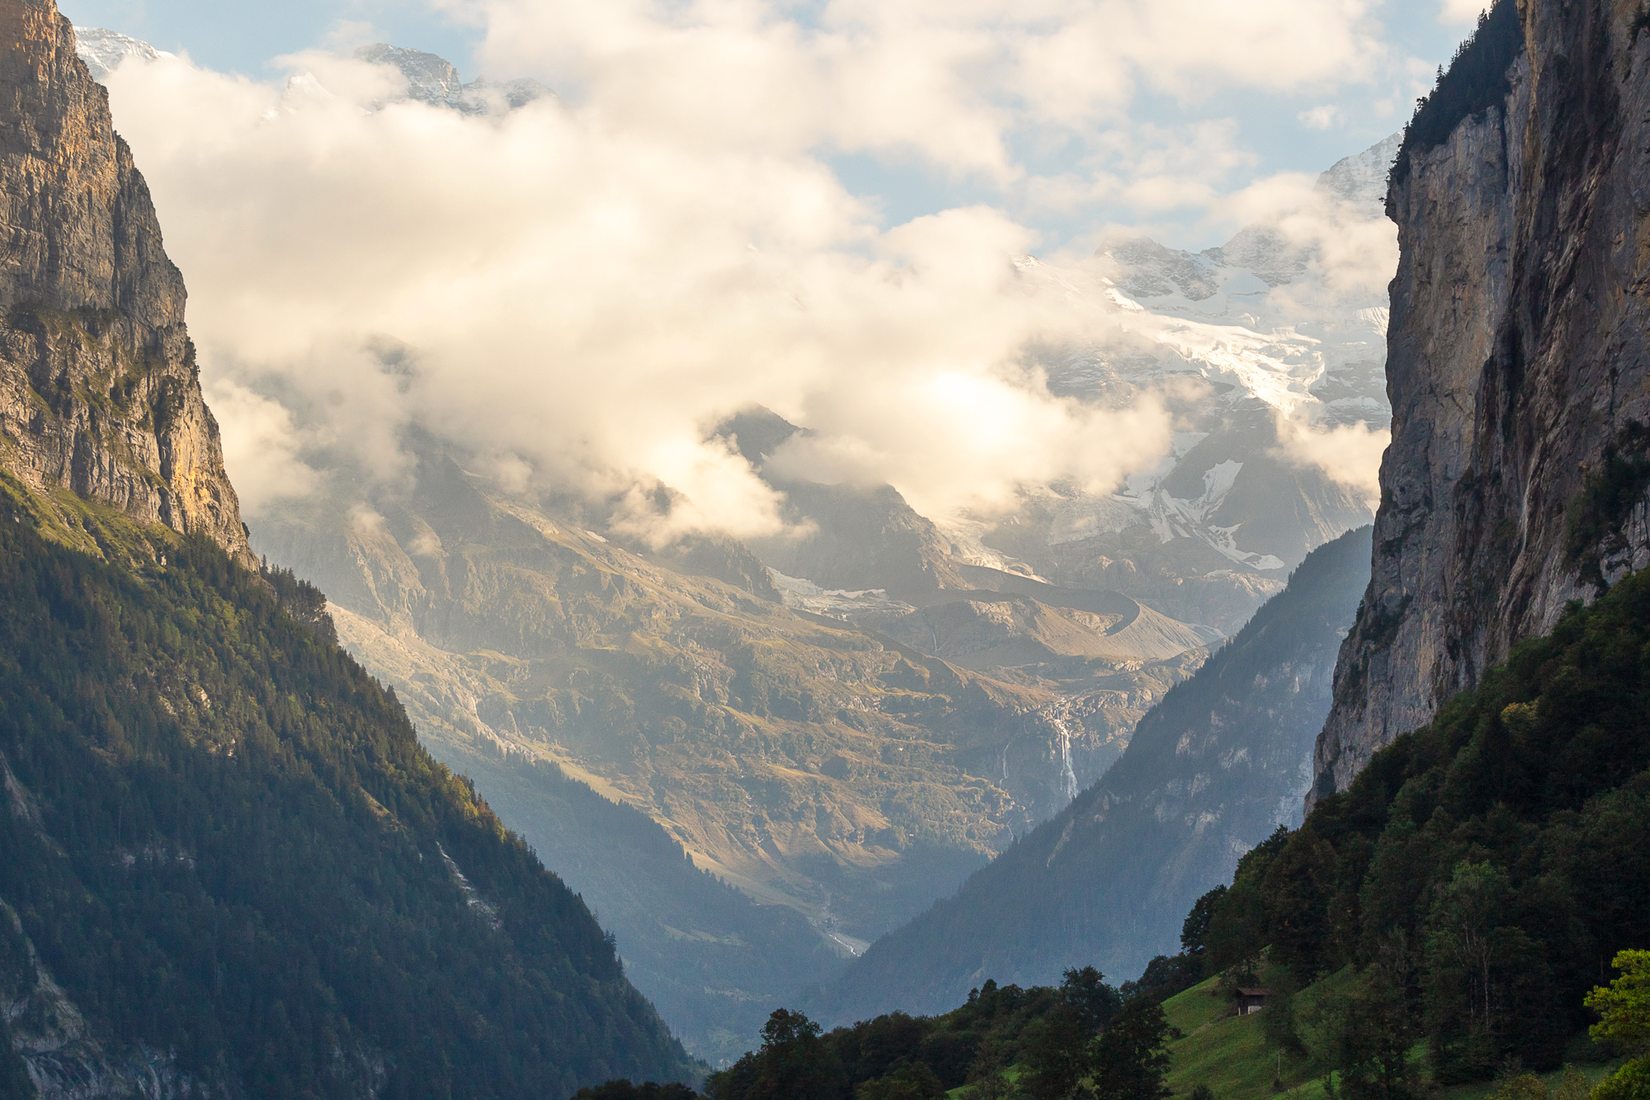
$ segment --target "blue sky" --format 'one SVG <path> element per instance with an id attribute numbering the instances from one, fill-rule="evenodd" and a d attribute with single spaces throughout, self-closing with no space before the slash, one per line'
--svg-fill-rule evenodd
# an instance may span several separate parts
<path id="1" fill-rule="evenodd" d="M 64 0 L 59 7 L 76 24 L 104 27 L 141 38 L 162 49 L 190 54 L 198 63 L 222 70 L 261 76 L 272 57 L 319 45 L 343 22 L 368 23 L 387 40 L 442 53 L 461 65 L 468 65 L 476 35 L 417 2 L 376 2 L 369 0 L 155 0 Z"/>
<path id="2" fill-rule="evenodd" d="M 1217 126 L 1225 144 L 1242 153 L 1243 161 L 1210 172 L 1228 189 L 1279 172 L 1311 172 L 1376 142 L 1403 125 L 1418 81 L 1449 56 L 1468 27 L 1462 17 L 1472 0 L 1388 0 L 1370 5 L 1369 20 L 1389 54 L 1380 79 L 1349 82 L 1339 87 L 1297 87 L 1274 91 L 1254 86 L 1219 91 L 1205 99 L 1154 89 L 1144 80 L 1134 90 L 1127 111 L 1132 124 L 1183 133 L 1198 125 Z M 276 3 L 215 0 L 61 0 L 64 12 L 77 23 L 119 30 L 218 70 L 262 78 L 280 76 L 273 59 L 304 49 L 367 40 L 382 40 L 439 53 L 454 61 L 468 77 L 522 75 L 495 69 L 508 64 L 509 51 L 488 50 L 482 29 L 443 14 L 431 0 L 286 0 Z M 878 206 L 892 225 L 927 212 L 980 202 L 1001 203 L 1001 188 L 927 159 L 891 157 L 877 151 L 826 154 L 836 174 L 849 188 Z M 1051 240 L 1075 237 L 1097 217 L 1111 224 L 1139 223 L 1143 230 L 1184 245 L 1210 244 L 1207 211 L 1167 209 L 1149 212 L 1104 205 L 1078 213 L 1022 212 L 1021 218 Z M 1073 144 L 1014 148 L 1015 159 L 1036 174 L 1091 170 Z M 1333 115 L 1334 123 L 1310 125 L 1305 118 L 1312 112 Z M 540 73 L 565 93 L 560 74 Z M 793 14 L 800 5 L 788 3 L 777 6 Z M 1126 161 L 1130 149 L 1113 153 Z M 551 8 L 552 0 L 529 0 Z M 1235 0 L 1207 0 L 1215 6 Z"/>

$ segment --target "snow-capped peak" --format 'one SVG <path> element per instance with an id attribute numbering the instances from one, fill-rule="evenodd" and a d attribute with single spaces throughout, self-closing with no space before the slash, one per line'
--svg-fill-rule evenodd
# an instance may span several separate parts
<path id="1" fill-rule="evenodd" d="M 487 114 L 505 112 L 553 95 L 549 88 L 530 80 L 515 80 L 496 84 L 481 78 L 465 84 L 457 67 L 437 54 L 381 43 L 360 48 L 356 52 L 357 59 L 373 64 L 394 67 L 406 80 L 410 99 L 472 114 Z"/>
<path id="2" fill-rule="evenodd" d="M 158 50 L 147 43 L 120 33 L 100 28 L 76 28 L 77 53 L 86 64 L 94 80 L 102 83 L 124 62 L 135 59 L 145 62 L 154 62 L 174 55 Z"/>
<path id="3" fill-rule="evenodd" d="M 1388 176 L 1402 141 L 1402 132 L 1392 135 L 1363 152 L 1344 158 L 1319 176 L 1319 186 L 1345 201 L 1364 209 L 1384 209 L 1386 196 Z"/>

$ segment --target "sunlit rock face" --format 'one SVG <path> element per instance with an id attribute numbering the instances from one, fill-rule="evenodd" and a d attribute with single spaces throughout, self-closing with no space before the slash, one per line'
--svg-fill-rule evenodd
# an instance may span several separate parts
<path id="1" fill-rule="evenodd" d="M 10 472 L 36 488 L 64 488 L 142 519 L 210 538 L 236 556 L 249 556 L 235 493 L 224 471 L 216 425 L 201 396 L 194 353 L 184 322 L 185 290 L 181 276 L 166 256 L 150 195 L 126 145 L 113 133 L 106 95 L 76 56 L 73 30 L 43 0 L 3 0 L 0 11 L 0 118 L 0 457 Z"/>
<path id="2" fill-rule="evenodd" d="M 1531 0 L 1501 14 L 1525 42 L 1507 71 L 1507 94 L 1478 113 L 1463 112 L 1436 146 L 1417 141 L 1389 199 L 1403 254 L 1392 294 L 1389 368 L 1394 437 L 1382 469 L 1372 585 L 1338 668 L 1335 706 L 1316 751 L 1317 794 L 1343 788 L 1379 747 L 1431 718 L 1445 698 L 1471 685 L 1521 639 L 1548 631 L 1570 600 L 1592 598 L 1609 582 L 1650 562 L 1646 425 L 1650 423 L 1650 121 L 1641 107 L 1650 95 L 1650 39 L 1638 4 Z"/>

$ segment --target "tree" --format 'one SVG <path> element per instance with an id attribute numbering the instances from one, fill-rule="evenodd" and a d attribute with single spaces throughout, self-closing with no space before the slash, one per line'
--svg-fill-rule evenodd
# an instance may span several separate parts
<path id="1" fill-rule="evenodd" d="M 1616 955 L 1611 964 L 1622 973 L 1609 986 L 1595 988 L 1585 998 L 1585 1005 L 1600 1016 L 1600 1021 L 1591 1028 L 1591 1037 L 1622 1054 L 1632 1056 L 1650 1054 L 1650 950 L 1623 950 Z"/>
<path id="2" fill-rule="evenodd" d="M 1076 1014 L 1079 1024 L 1091 1035 L 1096 1034 L 1107 1025 L 1122 1007 L 1122 1001 L 1116 989 L 1105 982 L 1102 973 L 1092 965 L 1078 969 L 1065 970 L 1060 991 L 1062 1004 L 1068 1007 Z"/>
<path id="3" fill-rule="evenodd" d="M 983 1043 L 967 1076 L 972 1100 L 1007 1100 L 1016 1092 L 1005 1071 L 1007 1062 L 1002 1046 L 994 1040 Z"/>
<path id="4" fill-rule="evenodd" d="M 833 1100 L 839 1094 L 841 1071 L 836 1056 L 821 1040 L 821 1027 L 804 1014 L 781 1008 L 774 1011 L 762 1029 L 763 1044 L 756 1057 L 756 1071 L 746 1100 Z"/>
<path id="5" fill-rule="evenodd" d="M 1328 1039 L 1325 1061 L 1341 1073 L 1341 1093 L 1350 1100 L 1408 1100 L 1418 1094 L 1418 1081 L 1408 1053 L 1420 1036 L 1412 990 L 1415 979 L 1415 959 L 1403 934 L 1395 934 L 1382 944 L 1376 957 L 1350 992 L 1320 1008 L 1319 1032 Z"/>
<path id="6" fill-rule="evenodd" d="M 661 1085 L 653 1083 L 635 1084 L 627 1079 L 620 1079 L 601 1085 L 583 1089 L 573 1095 L 572 1100 L 701 1100 L 698 1093 L 684 1085 L 674 1083 Z"/>
<path id="7" fill-rule="evenodd" d="M 1084 1029 L 1076 1013 L 1066 1005 L 1061 1004 L 1027 1026 L 1021 1037 L 1020 1059 L 1023 1069 L 1019 1083 L 1022 1093 L 1030 1100 L 1067 1100 L 1076 1095 L 1079 1084 L 1089 1071 L 1090 1041 L 1093 1036 Z"/>
<path id="8" fill-rule="evenodd" d="M 905 1062 L 891 1073 L 883 1077 L 861 1083 L 854 1091 L 855 1100 L 943 1100 L 947 1092 L 933 1070 L 922 1062 Z"/>
<path id="9" fill-rule="evenodd" d="M 1505 872 L 1487 862 L 1458 862 L 1431 909 L 1427 922 L 1425 999 L 1427 1024 L 1432 1036 L 1433 1054 L 1441 1079 L 1451 1083 L 1485 1077 L 1496 1064 L 1498 1023 L 1502 1010 L 1500 991 L 1503 937 L 1496 934 L 1508 904 L 1509 886 Z"/>
<path id="10" fill-rule="evenodd" d="M 1601 1017 L 1591 1028 L 1593 1038 L 1631 1059 L 1600 1085 L 1594 1096 L 1600 1100 L 1635 1100 L 1650 1095 L 1650 950 L 1623 950 L 1614 957 L 1613 966 L 1622 973 L 1608 986 L 1595 988 L 1585 998 L 1585 1005 Z"/>
<path id="11" fill-rule="evenodd" d="M 1198 957 L 1207 950 L 1210 927 L 1215 913 L 1227 893 L 1227 886 L 1220 885 L 1201 896 L 1194 904 L 1183 923 L 1181 934 L 1181 942 L 1184 952 Z"/>
<path id="12" fill-rule="evenodd" d="M 1165 1079 L 1170 1059 L 1166 1047 L 1169 1025 L 1161 1006 L 1154 1002 L 1136 1000 L 1127 1005 L 1102 1035 L 1096 1045 L 1093 1093 L 1101 1100 L 1163 1100 L 1170 1095 Z"/>
<path id="13" fill-rule="evenodd" d="M 1278 966 L 1268 976 L 1269 995 L 1261 1018 L 1262 1028 L 1268 1044 L 1274 1048 L 1297 1056 L 1305 1053 L 1305 1045 L 1299 1033 L 1296 1008 L 1296 997 L 1301 987 L 1290 968 Z"/>
<path id="14" fill-rule="evenodd" d="M 1324 840 L 1304 832 L 1293 835 L 1267 869 L 1261 891 L 1264 902 L 1266 938 L 1272 949 L 1273 958 L 1307 979 L 1316 975 L 1323 966 L 1330 944 L 1330 921 L 1327 902 L 1332 893 L 1336 864 L 1334 848 Z"/>

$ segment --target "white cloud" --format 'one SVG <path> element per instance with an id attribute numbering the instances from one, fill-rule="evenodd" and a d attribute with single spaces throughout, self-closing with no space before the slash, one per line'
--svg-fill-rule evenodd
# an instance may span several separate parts
<path id="1" fill-rule="evenodd" d="M 307 497 L 320 485 L 320 475 L 300 458 L 301 437 L 290 411 L 280 403 L 260 395 L 229 379 L 214 379 L 206 387 L 206 397 L 217 419 L 232 429 L 224 433 L 225 463 L 240 497 L 262 508 L 282 501 Z"/>
<path id="2" fill-rule="evenodd" d="M 1271 227 L 1295 247 L 1310 252 L 1318 277 L 1303 284 L 1335 295 L 1361 294 L 1378 298 L 1397 267 L 1398 247 L 1395 226 L 1378 211 L 1360 208 L 1319 187 L 1316 175 L 1285 173 L 1267 177 L 1220 199 L 1212 209 L 1236 224 L 1257 224 Z"/>
<path id="3" fill-rule="evenodd" d="M 1449 25 L 1468 25 L 1476 22 L 1481 12 L 1487 7 L 1489 0 L 1442 0 L 1438 17 L 1440 22 Z"/>
<path id="4" fill-rule="evenodd" d="M 1269 0 L 1229 6 L 1136 0 L 923 0 L 897 5 L 831 0 L 810 23 L 756 0 L 618 1 L 467 0 L 461 10 L 483 23 L 488 70 L 538 75 L 568 94 L 502 116 L 476 117 L 392 99 L 402 84 L 391 71 L 323 52 L 285 59 L 295 78 L 283 86 L 229 77 L 178 60 L 125 68 L 112 79 L 117 122 L 137 151 L 192 291 L 191 318 L 249 514 L 313 490 L 320 468 L 346 463 L 379 480 L 405 476 L 404 432 L 414 425 L 456 442 L 504 486 L 573 489 L 621 504 L 625 520 L 660 537 L 703 528 L 757 536 L 779 527 L 779 501 L 737 455 L 705 438 L 709 424 L 755 402 L 807 424 L 818 434 L 786 458 L 838 476 L 889 481 L 934 516 L 1007 507 L 1020 491 L 1060 480 L 1103 490 L 1168 447 L 1170 416 L 1150 394 L 1131 407 L 1101 411 L 1053 394 L 1025 356 L 1030 344 L 1094 343 L 1116 318 L 1020 278 L 1014 262 L 1042 242 L 1004 209 L 1114 202 L 1147 214 L 1189 207 L 1227 218 L 1305 200 L 1280 182 L 1225 197 L 1229 175 L 1252 164 L 1229 122 L 1151 128 L 1123 116 L 1139 88 L 1198 101 L 1225 87 L 1296 88 L 1361 79 L 1378 50 L 1360 0 Z M 835 175 L 829 157 L 839 151 L 898 157 L 1000 189 L 1002 209 L 972 205 L 889 226 Z M 1334 271 L 1361 269 L 1372 247 L 1332 231 L 1329 214 L 1286 210 L 1285 231 L 1320 244 Z M 1044 178 L 1027 170 L 1014 151 L 1038 142 L 1078 142 L 1081 171 Z"/>
<path id="5" fill-rule="evenodd" d="M 1315 426 L 1279 418 L 1279 435 L 1285 455 L 1295 463 L 1320 468 L 1337 482 L 1360 495 L 1373 507 L 1380 498 L 1379 469 L 1381 458 L 1390 442 L 1390 431 L 1374 429 L 1357 424 L 1329 427 Z"/>
<path id="6" fill-rule="evenodd" d="M 529 73 L 603 108 L 618 127 L 668 133 L 693 143 L 828 146 L 849 152 L 914 153 L 947 172 L 966 172 L 1006 184 L 1019 174 L 1009 151 L 1012 136 L 1051 130 L 1086 136 L 1100 121 L 1121 119 L 1142 87 L 1197 103 L 1232 87 L 1277 91 L 1340 86 L 1369 79 L 1386 53 L 1369 0 L 1269 0 L 1211 4 L 1203 0 L 909 0 L 827 0 L 812 21 L 798 17 L 799 5 L 751 0 L 621 0 L 597 5 L 578 0 L 436 0 L 440 6 L 485 28 L 482 62 L 492 71 Z"/>
<path id="7" fill-rule="evenodd" d="M 1330 104 L 1325 104 L 1305 110 L 1299 113 L 1298 117 L 1302 124 L 1313 130 L 1330 130 L 1339 124 L 1341 117 L 1341 111 L 1338 105 Z"/>
<path id="8" fill-rule="evenodd" d="M 1025 342 L 1091 322 L 1020 288 L 1012 261 L 1033 245 L 1031 233 L 989 208 L 957 209 L 886 230 L 813 158 L 732 147 L 691 149 L 610 128 L 601 114 L 544 102 L 500 118 L 472 118 L 415 103 L 363 110 L 382 90 L 375 70 L 331 60 L 332 90 L 306 79 L 283 91 L 173 63 L 124 72 L 115 80 L 119 122 L 139 150 L 168 228 L 168 245 L 191 279 L 193 329 L 204 350 L 249 511 L 254 514 L 314 484 L 303 454 L 321 450 L 389 480 L 406 471 L 400 431 L 418 424 L 488 456 L 505 479 L 618 496 L 660 482 L 678 491 L 668 515 L 648 517 L 664 531 L 713 527 L 748 536 L 775 529 L 779 503 L 739 457 L 704 441 L 707 424 L 753 401 L 802 417 L 829 437 L 858 441 L 883 457 L 883 475 L 935 513 L 1005 501 L 1016 488 L 1059 476 L 1093 479 L 1119 473 L 1120 458 L 1096 456 L 1118 439 L 1135 449 L 1165 438 L 1158 409 L 1110 415 L 1104 424 L 1013 367 Z"/>

